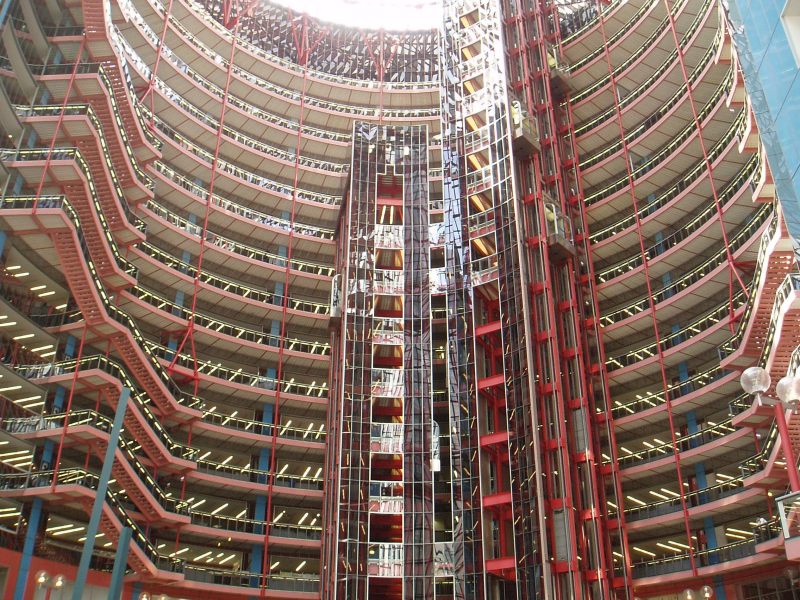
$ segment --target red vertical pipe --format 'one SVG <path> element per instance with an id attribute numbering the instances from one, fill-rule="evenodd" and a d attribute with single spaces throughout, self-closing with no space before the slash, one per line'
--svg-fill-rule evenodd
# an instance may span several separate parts
<path id="1" fill-rule="evenodd" d="M 599 20 L 604 46 L 605 56 L 608 68 L 612 95 L 624 154 L 632 206 L 635 218 L 636 228 L 640 248 L 653 328 L 668 419 L 675 463 L 685 530 L 689 552 L 690 563 L 693 574 L 697 575 L 697 569 L 694 557 L 694 548 L 680 464 L 680 455 L 669 393 L 669 387 L 656 314 L 656 305 L 653 295 L 649 271 L 649 261 L 644 236 L 642 232 L 634 181 L 629 154 L 618 96 L 616 80 L 608 46 L 608 40 L 605 28 L 605 20 L 598 0 Z"/>

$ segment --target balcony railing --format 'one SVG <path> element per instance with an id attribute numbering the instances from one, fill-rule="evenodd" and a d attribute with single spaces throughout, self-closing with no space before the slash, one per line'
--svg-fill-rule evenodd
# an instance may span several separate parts
<path id="1" fill-rule="evenodd" d="M 618 464 L 623 468 L 644 464 L 667 457 L 672 457 L 675 452 L 686 452 L 724 437 L 736 431 L 731 424 L 731 419 L 729 418 L 722 422 L 689 435 L 678 437 L 674 445 L 670 442 L 625 455 L 621 453 L 618 457 Z"/>
<path id="2" fill-rule="evenodd" d="M 646 250 L 647 257 L 651 261 L 675 246 L 701 228 L 718 214 L 717 201 L 713 200 L 686 222 L 675 224 L 672 233 L 662 232 L 667 234 L 661 239 L 650 245 Z M 598 262 L 596 269 L 596 277 L 603 282 L 610 280 L 638 267 L 643 264 L 642 256 L 637 245 L 634 256 L 621 260 L 615 260 L 617 256 Z M 758 166 L 758 157 L 754 156 L 745 167 L 718 195 L 719 204 L 723 206 L 737 195 L 751 179 Z M 615 223 L 613 227 L 615 234 L 635 222 L 635 215 L 629 217 Z M 639 208 L 639 217 L 645 216 L 662 205 L 657 200 L 645 209 Z M 608 238 L 605 234 L 592 239 L 592 244 Z"/>
<path id="3" fill-rule="evenodd" d="M 744 223 L 740 229 L 729 238 L 729 247 L 720 249 L 713 255 L 668 285 L 653 292 L 652 303 L 660 303 L 701 280 L 723 263 L 727 256 L 728 251 L 734 253 L 744 246 L 773 213 L 773 207 L 769 205 L 764 205 Z M 604 315 L 600 319 L 604 326 L 608 326 L 649 309 L 651 298 L 644 297 L 621 308 L 616 309 Z"/>
<path id="4" fill-rule="evenodd" d="M 330 277 L 335 273 L 332 266 L 296 259 L 265 251 L 222 236 L 206 229 L 204 236 L 202 227 L 174 213 L 151 199 L 146 205 L 149 210 L 165 221 L 195 237 L 202 237 L 209 243 L 245 257 L 279 267 L 283 268 L 287 267 L 298 272 Z"/>
<path id="5" fill-rule="evenodd" d="M 233 294 L 252 301 L 282 308 L 284 301 L 289 309 L 317 315 L 325 315 L 329 313 L 329 304 L 317 302 L 295 297 L 287 297 L 277 293 L 267 292 L 259 288 L 250 287 L 244 284 L 212 274 L 204 270 L 200 272 L 192 265 L 145 241 L 139 247 L 142 252 L 168 267 L 176 270 L 192 278 L 197 278 L 200 282 L 227 293 Z"/>
<path id="6" fill-rule="evenodd" d="M 740 290 L 731 300 L 724 299 L 723 303 L 698 317 L 694 320 L 680 329 L 660 338 L 661 350 L 665 351 L 691 339 L 694 335 L 698 335 L 708 328 L 712 327 L 731 314 L 731 309 L 736 310 L 742 306 L 747 300 L 744 290 Z M 612 371 L 639 363 L 658 354 L 659 344 L 651 343 L 615 356 L 607 357 L 606 364 L 608 371 Z"/>
<path id="7" fill-rule="evenodd" d="M 252 221 L 271 227 L 293 232 L 300 235 L 316 237 L 332 241 L 334 237 L 334 230 L 329 228 L 314 226 L 286 219 L 252 209 L 239 199 L 223 198 L 216 194 L 211 194 L 211 201 L 213 205 Z M 204 200 L 209 197 L 208 189 L 197 184 L 193 180 L 160 161 L 154 161 L 154 168 L 167 178 L 194 195 Z"/>

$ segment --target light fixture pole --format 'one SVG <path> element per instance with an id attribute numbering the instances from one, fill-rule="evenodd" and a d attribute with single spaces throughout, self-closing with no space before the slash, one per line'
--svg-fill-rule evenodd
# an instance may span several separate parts
<path id="1" fill-rule="evenodd" d="M 37 573 L 34 580 L 37 588 L 40 589 L 45 588 L 45 596 L 44 600 L 51 600 L 52 590 L 58 590 L 59 592 L 58 600 L 61 600 L 64 588 L 67 582 L 66 576 L 60 574 L 51 578 L 49 574 L 43 570 Z"/>
<path id="2" fill-rule="evenodd" d="M 769 373 L 761 367 L 750 367 L 743 372 L 740 379 L 741 386 L 747 394 L 754 394 L 758 400 L 767 405 L 772 405 L 781 444 L 786 462 L 789 481 L 792 492 L 800 492 L 800 477 L 798 471 L 797 464 L 786 420 L 785 411 L 787 407 L 796 413 L 800 400 L 800 378 L 789 375 L 782 378 L 776 385 L 777 399 L 762 394 L 768 390 L 771 384 L 771 379 Z"/>
<path id="3" fill-rule="evenodd" d="M 691 589 L 686 589 L 682 592 L 680 596 L 681 600 L 706 600 L 714 598 L 715 594 L 714 590 L 710 585 L 705 585 L 699 590 L 699 594 Z"/>

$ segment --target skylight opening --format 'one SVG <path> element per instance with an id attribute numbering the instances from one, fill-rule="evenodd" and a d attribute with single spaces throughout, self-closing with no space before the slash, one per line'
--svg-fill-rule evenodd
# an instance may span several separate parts
<path id="1" fill-rule="evenodd" d="M 442 18 L 442 7 L 441 0 L 272 0 L 277 4 L 285 6 L 296 12 L 306 13 L 319 21 L 335 23 L 346 26 L 373 30 L 382 29 L 390 31 L 397 31 L 401 30 L 416 31 L 434 29 L 440 26 Z"/>

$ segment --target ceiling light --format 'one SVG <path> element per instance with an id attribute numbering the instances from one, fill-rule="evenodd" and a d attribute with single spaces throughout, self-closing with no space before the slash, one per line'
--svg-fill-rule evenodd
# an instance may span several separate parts
<path id="1" fill-rule="evenodd" d="M 228 503 L 224 503 L 224 504 L 215 509 L 209 514 L 214 515 L 215 515 L 219 513 L 221 511 L 225 509 L 228 505 Z"/>

